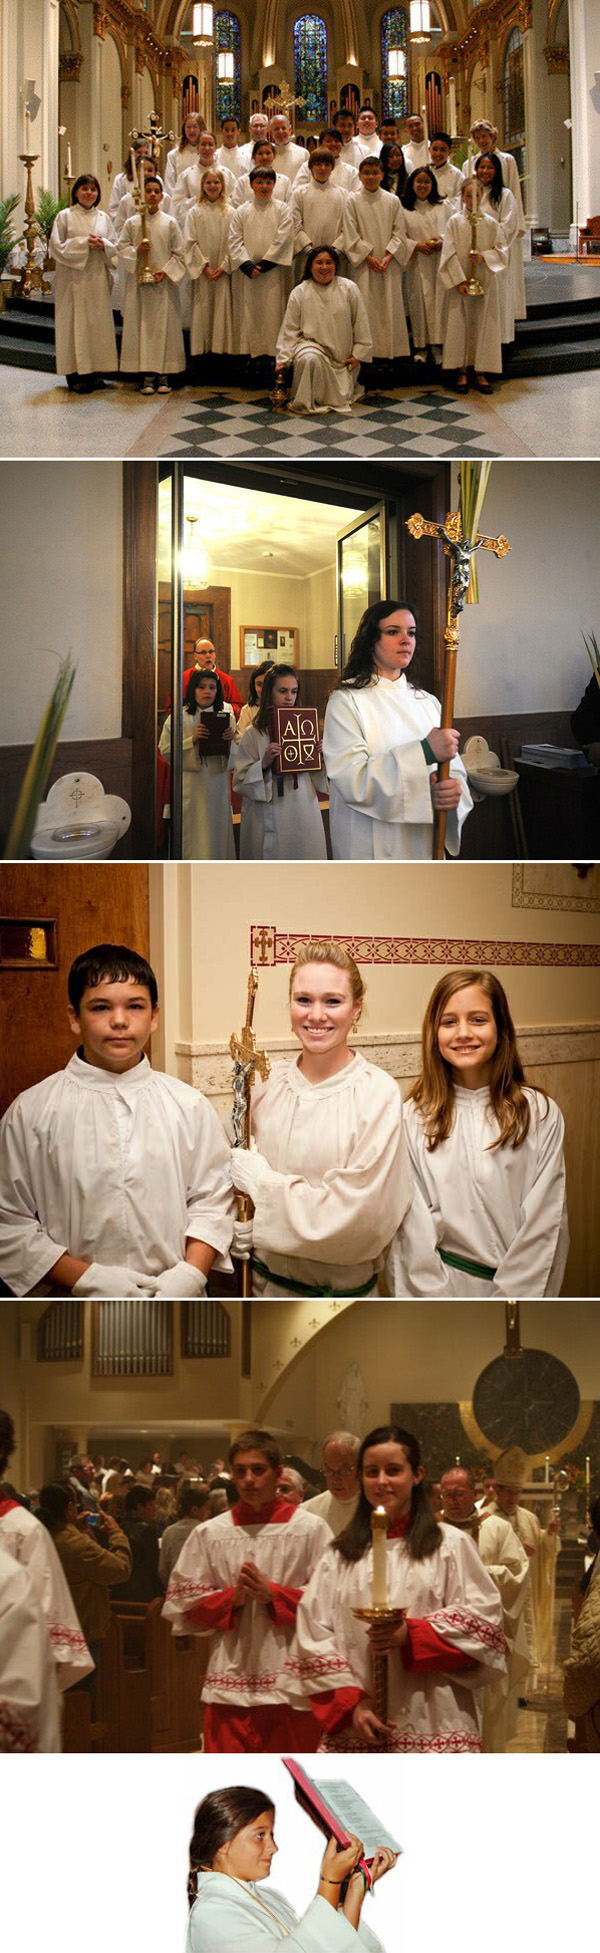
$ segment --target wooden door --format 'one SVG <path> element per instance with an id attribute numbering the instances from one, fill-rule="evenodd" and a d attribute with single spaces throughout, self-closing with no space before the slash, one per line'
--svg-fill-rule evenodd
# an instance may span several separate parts
<path id="1" fill-rule="evenodd" d="M 4 918 L 56 923 L 57 968 L 36 967 L 34 960 L 24 968 L 0 967 L 0 1113 L 24 1089 L 65 1065 L 76 1047 L 67 1020 L 67 975 L 72 960 L 89 946 L 108 941 L 130 945 L 147 958 L 149 951 L 149 902 L 147 865 L 111 862 L 94 864 L 3 864 L 0 868 L 0 915 Z"/>
<path id="2" fill-rule="evenodd" d="M 215 645 L 217 665 L 220 670 L 229 672 L 231 668 L 231 592 L 227 586 L 212 586 L 200 591 L 186 590 L 184 594 L 183 657 L 184 669 L 193 667 L 196 640 L 200 637 L 208 637 Z M 167 710 L 167 701 L 170 695 L 171 619 L 171 593 L 169 584 L 161 581 L 158 592 L 158 631 L 157 635 L 158 657 L 158 727 L 159 735 Z"/>

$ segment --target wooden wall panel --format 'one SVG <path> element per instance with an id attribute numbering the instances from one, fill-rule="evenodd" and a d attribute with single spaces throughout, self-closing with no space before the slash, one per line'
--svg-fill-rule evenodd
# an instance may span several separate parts
<path id="1" fill-rule="evenodd" d="M 0 869 L 0 913 L 4 916 L 56 919 L 58 927 L 58 969 L 3 970 L 0 988 L 0 1112 L 4 1111 L 16 1094 L 64 1065 L 75 1048 L 67 1018 L 67 976 L 71 961 L 87 947 L 102 941 L 125 942 L 147 957 L 149 950 L 149 901 L 147 867 L 113 862 L 84 864 L 1 864 Z"/>

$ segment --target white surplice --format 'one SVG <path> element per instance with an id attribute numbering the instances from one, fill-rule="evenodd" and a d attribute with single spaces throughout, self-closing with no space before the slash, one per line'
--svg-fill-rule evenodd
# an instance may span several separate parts
<path id="1" fill-rule="evenodd" d="M 61 1749 L 59 1699 L 56 1664 L 53 1659 L 45 1621 L 29 1572 L 0 1547 L 0 1754 L 58 1753 Z"/>
<path id="2" fill-rule="evenodd" d="M 185 219 L 184 234 L 184 260 L 192 286 L 191 354 L 197 356 L 210 352 L 229 355 L 234 351 L 233 336 L 231 280 L 231 266 L 229 256 L 229 236 L 231 213 L 228 207 L 221 204 L 214 206 L 204 202 L 191 207 Z M 223 273 L 219 280 L 209 281 L 204 274 L 206 267 Z"/>
<path id="3" fill-rule="evenodd" d="M 262 760 L 271 736 L 260 732 L 253 723 L 246 729 L 236 748 L 233 765 L 233 790 L 242 797 L 240 832 L 240 858 L 248 860 L 326 860 L 326 845 L 323 821 L 317 794 L 317 787 L 325 793 L 328 785 L 322 770 L 275 776 L 271 767 L 263 771 Z M 279 793 L 280 783 L 284 793 Z"/>
<path id="4" fill-rule="evenodd" d="M 141 218 L 139 214 L 125 221 L 117 250 L 127 272 L 124 302 L 120 371 L 163 375 L 182 372 L 186 366 L 178 289 L 185 276 L 182 235 L 175 219 L 159 210 L 147 216 L 147 232 L 150 249 L 144 261 L 148 268 L 165 274 L 162 282 L 145 285 L 138 283 L 137 271 L 139 262 L 137 249 L 141 236 Z"/>
<path id="5" fill-rule="evenodd" d="M 15 1296 L 29 1295 L 64 1252 L 92 1262 L 124 1266 L 156 1276 L 184 1258 L 186 1237 L 205 1241 L 217 1251 L 217 1265 L 228 1270 L 234 1206 L 229 1180 L 229 1151 L 220 1121 L 206 1099 L 185 1082 L 152 1069 L 146 1057 L 120 1076 L 91 1065 L 76 1054 L 64 1069 L 24 1091 L 7 1111 L 0 1127 L 0 1275 Z"/>
<path id="6" fill-rule="evenodd" d="M 496 1679 L 485 1692 L 483 1712 L 483 1742 L 486 1753 L 503 1754 L 516 1728 L 519 1696 L 523 1694 L 529 1667 L 526 1609 L 531 1585 L 529 1559 L 514 1530 L 502 1516 L 498 1513 L 483 1517 L 478 1528 L 477 1546 L 480 1556 L 497 1588 L 502 1602 L 504 1631 L 507 1642 L 505 1676 Z"/>
<path id="7" fill-rule="evenodd" d="M 254 1220 L 254 1245 L 257 1256 L 270 1270 L 275 1280 L 256 1292 L 278 1295 L 277 1276 L 296 1279 L 318 1291 L 332 1289 L 342 1295 L 363 1285 L 382 1265 L 385 1248 L 402 1219 L 412 1194 L 403 1137 L 401 1096 L 395 1080 L 357 1052 L 345 1068 L 319 1084 L 309 1083 L 295 1060 L 274 1064 L 268 1084 L 256 1083 L 252 1104 L 252 1129 L 259 1151 L 273 1171 L 259 1193 Z"/>
<path id="8" fill-rule="evenodd" d="M 288 1612 L 252 1599 L 235 1611 L 231 1627 L 202 1626 L 190 1618 L 190 1612 L 201 1603 L 235 1588 L 243 1563 L 249 1559 L 272 1584 L 285 1589 L 304 1588 L 331 1538 L 323 1520 L 304 1514 L 301 1506 L 287 1520 L 273 1518 L 236 1522 L 230 1509 L 196 1528 L 186 1540 L 170 1579 L 163 1613 L 176 1634 L 212 1635 L 212 1640 L 201 1700 L 221 1704 L 235 1703 L 250 1706 L 284 1704 L 288 1698 L 282 1676 L 293 1635 L 293 1624 Z"/>
<path id="9" fill-rule="evenodd" d="M 403 297 L 402 270 L 409 258 L 404 210 L 396 196 L 380 189 L 373 193 L 362 187 L 346 199 L 344 226 L 344 248 L 355 280 L 364 301 L 373 341 L 373 357 L 389 359 L 408 356 L 409 344 Z M 365 262 L 372 253 L 381 261 L 389 252 L 392 259 L 385 272 L 375 272 Z"/>
<path id="10" fill-rule="evenodd" d="M 260 206 L 253 195 L 251 203 L 242 204 L 232 212 L 229 249 L 232 266 L 237 268 L 238 296 L 240 307 L 240 352 L 253 358 L 274 354 L 286 304 L 286 268 L 291 267 L 293 254 L 293 222 L 291 204 L 271 201 Z M 245 263 L 257 264 L 266 259 L 272 267 L 255 280 L 238 269 Z"/>
<path id="11" fill-rule="evenodd" d="M 469 1536 L 443 1523 L 441 1543 L 426 1560 L 410 1559 L 404 1538 L 388 1538 L 387 1557 L 388 1604 L 405 1608 L 409 1620 L 427 1620 L 436 1634 L 451 1650 L 458 1650 L 474 1664 L 472 1668 L 445 1673 L 440 1649 L 440 1668 L 404 1667 L 400 1651 L 388 1658 L 388 1720 L 393 1729 L 387 1746 L 397 1752 L 476 1752 L 481 1750 L 482 1690 L 489 1680 L 503 1673 L 505 1663 L 501 1600 Z M 372 1548 L 359 1561 L 349 1564 L 332 1544 L 322 1558 L 298 1607 L 295 1637 L 288 1665 L 290 1700 L 358 1687 L 366 1696 L 372 1696 L 373 1678 L 367 1623 L 357 1619 L 353 1610 L 371 1605 L 373 1574 Z M 370 1748 L 351 1727 L 335 1730 L 321 1746 L 329 1750 L 352 1751 Z"/>
<path id="12" fill-rule="evenodd" d="M 183 859 L 188 860 L 235 860 L 235 851 L 229 781 L 235 743 L 231 743 L 228 757 L 215 754 L 202 757 L 201 742 L 194 743 L 193 735 L 200 722 L 203 712 L 214 708 L 199 708 L 191 715 L 184 708 L 182 741 L 183 763 Z M 159 745 L 162 756 L 170 765 L 171 757 L 171 716 L 163 724 Z M 236 730 L 234 709 L 224 701 L 223 712 L 228 715 L 230 725 Z"/>
<path id="13" fill-rule="evenodd" d="M 301 278 L 308 253 L 313 247 L 326 245 L 339 251 L 343 249 L 344 241 L 343 231 L 346 196 L 340 188 L 327 183 L 320 184 L 310 175 L 308 182 L 293 186 L 292 203 L 294 230 L 294 249 L 297 278 Z"/>
<path id="14" fill-rule="evenodd" d="M 310 414 L 330 408 L 346 412 L 364 393 L 357 368 L 349 370 L 346 363 L 352 357 L 358 362 L 370 361 L 372 352 L 372 340 L 366 311 L 358 288 L 351 280 L 338 277 L 327 287 L 318 286 L 313 279 L 304 279 L 289 298 L 277 347 L 277 360 L 293 365 L 292 400 L 294 406 Z"/>
<path id="15" fill-rule="evenodd" d="M 63 1692 L 95 1668 L 85 1640 L 60 1560 L 47 1529 L 33 1514 L 17 1503 L 11 1504 L 9 1511 L 3 1511 L 4 1495 L 0 1484 L 0 1546 L 28 1571 L 43 1613 L 56 1666 L 58 1687 Z"/>
<path id="16" fill-rule="evenodd" d="M 563 1148 L 564 1122 L 559 1108 L 532 1088 L 525 1088 L 531 1111 L 530 1131 L 519 1149 L 493 1147 L 499 1128 L 491 1112 L 487 1086 L 475 1091 L 458 1086 L 454 1092 L 455 1115 L 450 1135 L 432 1152 L 428 1152 L 422 1116 L 410 1098 L 405 1105 L 406 1134 L 415 1183 L 414 1199 L 403 1230 L 394 1242 L 385 1273 L 391 1295 L 402 1298 L 442 1296 L 515 1299 L 559 1297 L 569 1245 Z M 439 1248 L 496 1271 L 492 1279 L 476 1276 L 441 1262 Z"/>
<path id="17" fill-rule="evenodd" d="M 87 211 L 77 204 L 58 211 L 51 233 L 50 248 L 56 264 L 54 293 L 55 307 L 56 363 L 58 373 L 84 375 L 117 371 L 117 352 L 111 305 L 111 273 L 116 251 L 116 237 L 110 217 L 99 206 Z M 90 237 L 103 238 L 104 250 L 89 250 Z"/>
<path id="18" fill-rule="evenodd" d="M 508 264 L 508 246 L 504 241 L 504 235 L 495 218 L 478 210 L 476 245 L 479 255 L 475 270 L 483 289 L 483 296 L 471 297 L 461 295 L 457 287 L 469 279 L 471 272 L 470 254 L 473 234 L 469 217 L 463 212 L 452 213 L 446 225 L 440 263 L 440 281 L 448 292 L 443 348 L 443 367 L 455 370 L 471 365 L 480 373 L 502 373 L 502 349 L 500 327 L 500 308 L 498 276 Z"/>
<path id="19" fill-rule="evenodd" d="M 201 1871 L 198 1876 L 198 1896 L 190 1912 L 187 1932 L 186 1953 L 263 1953 L 283 1941 L 293 1953 L 355 1953 L 356 1948 L 365 1948 L 367 1953 L 383 1953 L 381 1942 L 361 1920 L 357 1933 L 340 1907 L 336 1911 L 320 1894 L 314 1898 L 301 1919 L 281 1894 L 270 1889 L 270 1880 L 264 1880 L 257 1884 L 232 1878 L 224 1874 Z"/>
<path id="20" fill-rule="evenodd" d="M 405 288 L 414 349 L 441 344 L 445 293 L 439 281 L 440 251 L 429 254 L 416 249 L 416 245 L 434 238 L 443 238 L 446 224 L 451 213 L 449 203 L 444 202 L 433 205 L 416 203 L 414 210 L 405 211 L 405 224 L 411 255 L 407 264 L 405 276 Z"/>
<path id="21" fill-rule="evenodd" d="M 331 839 L 334 859 L 389 860 L 422 860 L 431 858 L 433 822 L 430 780 L 433 769 L 426 759 L 420 742 L 440 723 L 441 705 L 433 696 L 412 687 L 403 672 L 395 681 L 381 676 L 362 689 L 340 688 L 329 698 L 324 721 L 323 756 L 329 782 Z M 459 853 L 461 824 L 473 806 L 462 761 L 458 756 L 451 764 L 450 773 L 461 781 L 462 796 L 458 808 L 448 812 L 446 823 L 446 849 L 451 856 Z"/>

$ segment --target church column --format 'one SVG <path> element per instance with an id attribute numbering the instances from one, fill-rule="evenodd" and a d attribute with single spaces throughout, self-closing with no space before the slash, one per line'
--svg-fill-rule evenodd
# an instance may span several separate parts
<path id="1" fill-rule="evenodd" d="M 38 156 L 33 175 L 34 196 L 42 185 L 56 193 L 58 181 L 58 139 L 59 0 L 45 0 L 35 6 L 34 0 L 20 0 L 18 4 L 3 0 L 0 15 L 0 53 L 3 81 L 2 126 L 2 196 L 16 192 L 25 197 L 25 173 L 18 156 L 24 151 L 26 138 L 24 89 L 27 81 L 33 83 L 33 92 L 40 101 L 40 106 L 32 121 L 30 131 L 30 151 Z"/>
<path id="2" fill-rule="evenodd" d="M 101 6 L 94 1 L 92 12 L 92 31 L 90 55 L 90 121 L 87 133 L 87 145 L 90 157 L 84 166 L 101 179 L 102 159 L 102 79 L 103 49 L 106 27 L 106 15 Z"/>
<path id="3" fill-rule="evenodd" d="M 535 64 L 535 44 L 532 0 L 521 0 L 520 13 L 520 24 L 523 37 L 523 60 L 526 148 L 526 177 L 523 200 L 528 224 L 536 226 L 539 220 L 539 186 L 545 164 L 547 170 L 547 157 L 540 153 L 540 103 Z"/>
<path id="4" fill-rule="evenodd" d="M 597 0 L 569 0 L 569 28 L 571 59 L 571 96 L 573 175 L 573 226 L 585 224 L 588 218 L 600 212 L 600 10 Z M 571 244 L 575 245 L 575 231 L 572 227 Z"/>

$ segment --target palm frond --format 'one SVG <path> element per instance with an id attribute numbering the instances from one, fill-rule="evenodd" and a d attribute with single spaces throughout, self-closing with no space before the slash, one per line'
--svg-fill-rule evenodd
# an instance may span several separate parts
<path id="1" fill-rule="evenodd" d="M 27 859 L 40 804 L 43 798 L 76 674 L 76 668 L 69 653 L 60 664 L 58 678 L 42 720 L 21 788 L 4 855 L 6 860 Z"/>
<path id="2" fill-rule="evenodd" d="M 462 529 L 464 538 L 471 542 L 475 541 L 480 523 L 492 465 L 492 461 L 473 461 L 466 460 L 460 462 L 460 504 Z M 478 603 L 478 591 L 476 559 L 473 555 L 471 559 L 471 573 L 467 603 Z"/>
<path id="3" fill-rule="evenodd" d="M 593 671 L 597 682 L 600 688 L 600 650 L 594 633 L 590 634 L 590 641 L 582 631 L 583 640 L 591 662 Z"/>

